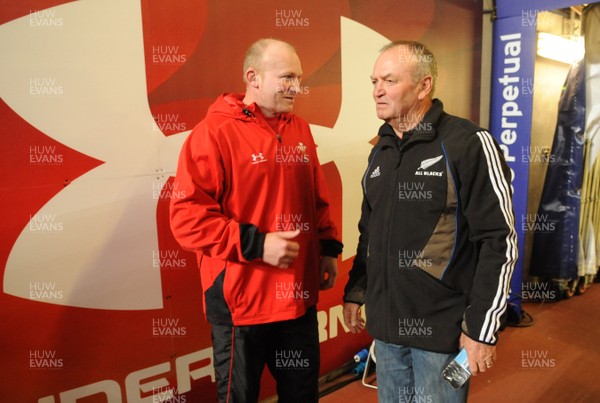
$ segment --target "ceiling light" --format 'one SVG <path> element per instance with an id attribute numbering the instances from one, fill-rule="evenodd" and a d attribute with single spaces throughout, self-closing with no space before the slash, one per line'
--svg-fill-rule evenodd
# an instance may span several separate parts
<path id="1" fill-rule="evenodd" d="M 582 59 L 585 53 L 584 46 L 584 38 L 579 36 L 570 39 L 544 32 L 538 32 L 537 54 L 542 57 L 558 61 L 564 63 L 571 64 Z"/>

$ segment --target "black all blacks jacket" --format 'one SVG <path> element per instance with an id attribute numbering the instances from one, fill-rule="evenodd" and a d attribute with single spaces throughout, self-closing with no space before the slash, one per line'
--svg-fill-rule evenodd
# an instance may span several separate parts
<path id="1" fill-rule="evenodd" d="M 400 141 L 389 124 L 382 125 L 379 131 L 379 141 L 372 151 L 362 183 L 364 195 L 359 229 L 360 233 L 358 249 L 345 290 L 344 301 L 365 304 L 368 332 L 374 337 L 385 342 L 445 353 L 457 352 L 461 331 L 474 340 L 493 345 L 497 342 L 497 333 L 505 316 L 511 276 L 517 257 L 516 232 L 511 198 L 510 173 L 498 145 L 489 133 L 471 122 L 445 113 L 439 99 L 435 101 L 421 122 Z"/>

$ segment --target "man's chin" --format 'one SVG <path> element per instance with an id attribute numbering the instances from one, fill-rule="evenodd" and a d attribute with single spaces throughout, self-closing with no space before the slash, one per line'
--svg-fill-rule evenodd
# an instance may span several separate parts
<path id="1" fill-rule="evenodd" d="M 289 104 L 291 105 L 282 106 L 279 108 L 278 113 L 288 113 L 292 111 L 293 109 L 293 104 Z"/>

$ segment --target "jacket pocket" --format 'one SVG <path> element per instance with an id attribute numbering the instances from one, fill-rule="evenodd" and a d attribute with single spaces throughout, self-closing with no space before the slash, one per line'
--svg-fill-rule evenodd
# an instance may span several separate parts
<path id="1" fill-rule="evenodd" d="M 425 283 L 423 284 L 429 284 L 431 292 L 435 292 L 435 295 L 439 295 L 443 298 L 460 297 L 464 296 L 461 291 L 456 289 L 428 272 L 424 270 L 416 270 L 419 276 L 423 276 Z"/>

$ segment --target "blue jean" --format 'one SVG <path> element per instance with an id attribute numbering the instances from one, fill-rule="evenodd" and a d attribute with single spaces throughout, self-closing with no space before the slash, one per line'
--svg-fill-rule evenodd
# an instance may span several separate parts
<path id="1" fill-rule="evenodd" d="M 375 339 L 375 349 L 378 395 L 378 401 L 382 403 L 458 403 L 467 401 L 469 382 L 459 389 L 454 389 L 449 383 L 442 379 L 441 374 L 444 368 L 458 353 L 446 354 L 431 352 L 409 347 L 387 343 Z"/>

